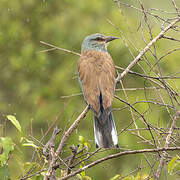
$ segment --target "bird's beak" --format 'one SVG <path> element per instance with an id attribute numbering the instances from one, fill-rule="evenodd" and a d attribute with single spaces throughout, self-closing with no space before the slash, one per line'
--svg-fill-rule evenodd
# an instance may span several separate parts
<path id="1" fill-rule="evenodd" d="M 107 36 L 105 40 L 106 44 L 107 43 L 116 39 L 119 39 L 119 37 L 109 36 Z"/>

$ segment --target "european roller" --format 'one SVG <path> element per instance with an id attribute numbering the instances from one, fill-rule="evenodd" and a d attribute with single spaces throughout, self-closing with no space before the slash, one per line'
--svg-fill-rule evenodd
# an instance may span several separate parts
<path id="1" fill-rule="evenodd" d="M 80 58 L 78 62 L 78 69 L 79 79 L 84 97 L 85 101 L 90 107 L 94 114 L 94 132 L 96 147 L 99 148 L 99 147 L 108 148 L 118 147 L 118 138 L 115 124 L 112 112 L 111 111 L 112 107 L 115 88 L 115 66 L 113 61 L 110 55 L 107 50 L 108 43 L 114 40 L 119 38 L 111 36 L 106 36 L 102 34 L 96 33 L 98 34 L 93 34 L 86 37 L 82 43 L 81 54 Z"/>

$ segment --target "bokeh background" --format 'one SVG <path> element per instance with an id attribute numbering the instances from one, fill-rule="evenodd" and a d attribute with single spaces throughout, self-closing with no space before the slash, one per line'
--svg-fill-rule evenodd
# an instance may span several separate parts
<path id="1" fill-rule="evenodd" d="M 42 52 L 41 51 L 50 48 L 40 43 L 42 41 L 80 53 L 81 45 L 83 40 L 87 35 L 98 32 L 108 35 L 119 36 L 120 40 L 113 41 L 110 45 L 108 49 L 113 58 L 116 65 L 125 68 L 133 59 L 129 49 L 135 57 L 145 46 L 139 26 L 142 17 L 142 13 L 131 8 L 121 5 L 119 6 L 111 0 L 106 1 L 92 0 L 28 0 L 0 0 L 0 118 L 2 125 L 6 115 L 9 114 L 16 116 L 22 127 L 24 136 L 30 139 L 29 134 L 39 140 L 43 134 L 58 116 L 57 125 L 64 129 L 68 122 L 72 123 L 84 108 L 85 104 L 82 96 L 78 95 L 71 97 L 63 97 L 81 92 L 77 77 L 77 62 L 79 57 L 63 51 L 57 50 Z M 118 159 L 106 162 L 95 168 L 90 169 L 85 173 L 94 179 L 109 179 L 117 174 L 125 175 L 140 166 L 146 166 L 144 156 L 142 155 L 129 156 L 122 157 Z M 15 179 L 26 172 L 20 165 L 24 162 L 30 161 L 32 156 L 33 148 L 18 146 L 19 139 L 20 135 L 10 122 L 6 123 L 6 136 L 11 136 L 16 144 L 16 153 L 9 162 L 11 176 Z M 69 146 L 73 144 L 77 145 L 79 136 L 83 136 L 91 145 L 91 150 L 95 150 L 93 131 L 93 116 L 91 111 L 81 122 L 77 130 L 68 141 Z M 169 122 L 168 114 L 165 108 L 143 104 L 139 104 L 135 107 L 142 112 L 149 111 L 146 115 L 147 120 L 155 125 L 167 127 Z M 180 54 L 178 51 L 166 57 L 161 63 L 163 75 L 179 75 L 180 65 Z M 119 135 L 119 146 L 128 149 L 149 148 L 149 146 L 139 141 L 141 140 L 128 131 Z M 114 111 L 114 117 L 116 122 L 118 133 L 129 124 L 132 120 L 131 112 L 127 108 L 120 111 Z M 150 98 L 158 99 L 158 94 L 153 91 L 136 90 L 138 91 L 126 91 L 130 103 Z M 123 80 L 123 84 L 125 88 L 138 88 L 149 87 L 150 83 L 144 79 L 133 75 L 127 75 Z M 174 9 L 170 0 L 152 0 L 150 1 L 143 1 L 145 7 L 150 8 L 163 9 L 174 13 Z M 162 40 L 157 43 L 157 48 L 158 56 L 162 55 L 171 49 L 179 47 L 179 44 L 168 40 Z M 153 35 L 156 36 L 161 30 L 161 22 L 152 17 L 148 17 L 153 28 Z M 179 94 L 179 89 L 180 83 L 178 79 L 168 81 Z M 121 0 L 124 2 L 140 8 L 139 2 L 132 0 Z M 115 100 L 112 108 L 121 108 L 125 106 L 121 101 Z M 158 11 L 154 12 L 164 18 L 171 17 L 175 15 L 165 13 Z M 143 60 L 138 63 L 151 75 L 149 68 Z M 147 42 L 151 41 L 148 32 L 147 27 L 144 27 L 144 34 Z M 123 99 L 127 100 L 122 90 L 115 93 Z M 152 64 L 156 63 L 155 59 L 147 52 L 147 56 Z M 135 66 L 133 70 L 140 73 L 144 73 L 139 66 Z M 113 151 L 98 155 L 94 158 L 102 157 L 113 152 Z M 142 121 L 137 121 L 138 125 L 144 127 Z M 51 134 L 50 132 L 43 143 L 47 141 Z M 169 98 L 167 97 L 165 102 L 170 103 Z M 176 33 L 176 38 L 180 37 L 180 34 Z M 4 130 L 0 126 L 0 134 Z M 144 168 L 143 173 L 149 170 Z M 122 88 L 120 83 L 117 88 Z M 180 1 L 176 2 L 180 7 Z M 160 92 L 165 96 L 166 92 Z M 172 30 L 169 34 L 173 36 Z M 151 137 L 145 133 L 146 137 Z M 170 180 L 175 177 L 169 177 Z M 133 124 L 130 128 L 134 128 Z"/>

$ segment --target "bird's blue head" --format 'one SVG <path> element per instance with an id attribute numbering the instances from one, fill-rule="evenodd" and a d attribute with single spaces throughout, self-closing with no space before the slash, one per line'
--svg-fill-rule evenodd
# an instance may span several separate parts
<path id="1" fill-rule="evenodd" d="M 119 39 L 118 37 L 108 36 L 106 36 L 102 34 L 97 33 L 95 34 L 94 34 L 87 36 L 84 40 L 82 44 L 81 51 L 82 52 L 86 50 L 94 50 L 103 52 L 107 52 L 107 46 L 110 41 L 117 39 Z"/>

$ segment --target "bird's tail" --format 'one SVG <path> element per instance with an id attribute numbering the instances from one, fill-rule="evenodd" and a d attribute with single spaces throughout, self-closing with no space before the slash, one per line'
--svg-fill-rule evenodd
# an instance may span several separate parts
<path id="1" fill-rule="evenodd" d="M 118 138 L 116 129 L 114 121 L 112 112 L 108 113 L 104 110 L 98 118 L 95 114 L 94 117 L 94 131 L 96 147 L 98 148 L 101 147 L 106 148 L 110 148 L 114 147 L 118 148 Z"/>

